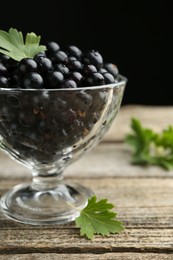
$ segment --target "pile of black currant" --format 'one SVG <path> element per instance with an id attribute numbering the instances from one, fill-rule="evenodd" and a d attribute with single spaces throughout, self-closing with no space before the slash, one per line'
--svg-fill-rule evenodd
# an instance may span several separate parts
<path id="1" fill-rule="evenodd" d="M 65 49 L 61 49 L 58 43 L 53 41 L 51 41 L 46 44 L 46 51 L 35 55 L 34 58 L 24 58 L 19 61 L 14 60 L 6 55 L 0 53 L 0 88 L 14 88 L 37 89 L 43 89 L 74 88 L 110 84 L 118 81 L 118 76 L 119 72 L 117 66 L 112 63 L 104 63 L 102 55 L 97 51 L 93 50 L 82 52 L 76 45 L 68 45 Z"/>

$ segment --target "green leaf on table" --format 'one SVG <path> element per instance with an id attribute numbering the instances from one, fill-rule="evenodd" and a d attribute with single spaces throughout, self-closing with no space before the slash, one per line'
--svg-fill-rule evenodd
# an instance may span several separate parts
<path id="1" fill-rule="evenodd" d="M 117 214 L 114 212 L 109 210 L 114 209 L 114 205 L 110 203 L 108 203 L 107 199 L 102 199 L 98 201 L 97 202 L 97 198 L 95 195 L 89 199 L 88 202 L 87 206 L 82 210 L 79 217 L 75 220 L 76 222 L 76 226 L 80 228 L 80 233 L 83 237 L 84 234 L 88 239 L 93 239 L 95 234 L 100 234 L 104 236 L 108 236 L 111 233 L 118 233 L 125 229 L 124 228 L 123 223 L 115 219 Z"/>
<path id="2" fill-rule="evenodd" d="M 27 33 L 26 36 L 25 42 L 24 42 L 23 33 L 17 30 L 18 29 L 10 28 L 8 32 L 1 30 L 0 31 L 0 53 L 7 55 L 13 59 L 19 61 L 24 58 L 33 58 L 37 53 L 42 52 L 46 50 L 46 46 L 42 45 L 39 45 L 41 38 L 41 37 L 32 32 L 31 33 Z"/>
<path id="3" fill-rule="evenodd" d="M 173 127 L 169 126 L 160 133 L 157 133 L 153 130 L 148 128 L 143 127 L 139 119 L 133 118 L 132 117 L 131 124 L 132 133 L 127 134 L 125 137 L 125 142 L 129 144 L 132 147 L 133 151 L 132 158 L 132 162 L 133 164 L 144 165 L 156 165 L 161 167 L 167 170 L 169 170 L 173 169 Z"/>

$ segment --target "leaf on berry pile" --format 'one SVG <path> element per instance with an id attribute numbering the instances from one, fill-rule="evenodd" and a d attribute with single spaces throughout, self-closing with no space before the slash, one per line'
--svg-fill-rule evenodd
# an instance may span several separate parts
<path id="1" fill-rule="evenodd" d="M 97 198 L 95 195 L 89 199 L 88 202 L 87 206 L 82 210 L 79 217 L 75 219 L 76 225 L 76 226 L 80 228 L 80 232 L 81 236 L 86 235 L 87 238 L 92 240 L 94 238 L 94 234 L 100 234 L 104 236 L 108 236 L 111 233 L 118 233 L 125 229 L 124 228 L 123 223 L 115 219 L 117 213 L 110 211 L 114 206 L 113 204 L 107 202 L 107 199 L 102 199 L 96 202 Z"/>
<path id="2" fill-rule="evenodd" d="M 125 142 L 132 146 L 133 151 L 132 158 L 132 162 L 133 164 L 144 165 L 156 165 L 161 167 L 167 170 L 169 170 L 173 169 L 173 127 L 169 126 L 160 133 L 157 133 L 153 131 L 154 130 L 148 128 L 144 128 L 139 120 L 135 118 L 132 118 L 131 123 L 132 133 L 127 134 L 125 138 Z"/>
<path id="3" fill-rule="evenodd" d="M 32 32 L 31 33 L 27 33 L 26 36 L 25 43 L 22 32 L 18 31 L 17 29 L 11 28 L 10 28 L 8 32 L 1 30 L 0 31 L 0 53 L 7 55 L 13 59 L 19 61 L 23 58 L 33 58 L 37 53 L 42 52 L 46 50 L 46 46 L 42 45 L 39 45 L 41 38 L 41 37 Z"/>

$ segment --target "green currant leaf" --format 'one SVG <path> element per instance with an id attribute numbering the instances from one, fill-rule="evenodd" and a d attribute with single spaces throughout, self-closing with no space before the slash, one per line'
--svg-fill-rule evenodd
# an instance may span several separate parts
<path id="1" fill-rule="evenodd" d="M 169 126 L 160 133 L 156 133 L 151 129 L 143 127 L 140 121 L 141 120 L 135 119 L 137 118 L 132 118 L 131 121 L 131 125 L 132 133 L 127 134 L 125 137 L 125 142 L 129 144 L 132 148 L 133 149 L 132 158 L 132 162 L 133 164 L 144 165 L 156 165 L 161 167 L 167 170 L 169 170 L 173 169 L 173 127 Z"/>
<path id="2" fill-rule="evenodd" d="M 42 45 L 39 45 L 41 37 L 32 32 L 31 33 L 27 33 L 25 41 L 24 43 L 24 40 L 22 32 L 18 31 L 17 29 L 11 28 L 10 28 L 8 32 L 1 30 L 0 31 L 0 53 L 7 55 L 13 59 L 19 61 L 23 58 L 33 58 L 37 53 L 42 52 L 46 50 L 46 46 Z"/>
<path id="3" fill-rule="evenodd" d="M 118 233 L 124 229 L 123 223 L 115 219 L 116 215 L 116 213 L 109 210 L 115 206 L 112 204 L 107 202 L 107 199 L 100 199 L 102 200 L 96 202 L 97 198 L 95 195 L 88 200 L 88 204 L 81 212 L 79 217 L 75 219 L 76 225 L 76 226 L 80 228 L 80 233 L 83 237 L 84 234 L 88 239 L 93 239 L 95 234 L 100 234 L 104 236 L 108 236 L 111 233 Z"/>

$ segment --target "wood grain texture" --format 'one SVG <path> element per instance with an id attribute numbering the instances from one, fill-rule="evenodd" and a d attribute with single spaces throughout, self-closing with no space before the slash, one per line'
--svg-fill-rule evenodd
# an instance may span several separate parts
<path id="1" fill-rule="evenodd" d="M 156 106 L 136 105 L 125 105 L 120 108 L 119 112 L 116 117 L 108 132 L 106 134 L 103 140 L 106 141 L 112 142 L 113 141 L 120 141 L 124 140 L 124 136 L 131 130 L 130 127 L 131 118 L 134 117 L 140 120 L 142 124 L 146 127 L 152 128 L 154 131 L 158 131 L 159 132 L 170 124 L 173 125 L 173 106 Z"/>
<path id="2" fill-rule="evenodd" d="M 85 260 L 89 260 L 87 259 L 94 260 L 172 260 L 172 255 L 165 254 L 149 253 L 144 253 L 146 254 L 140 253 L 115 253 L 111 252 L 113 253 L 96 254 L 98 253 L 90 254 L 63 254 L 53 253 L 49 254 L 43 253 L 44 254 L 40 253 L 35 254 L 35 253 L 28 254 L 2 255 L 0 257 L 1 260 L 67 260 L 65 259 L 74 260 L 81 260 L 81 258 Z"/>
<path id="3" fill-rule="evenodd" d="M 16 223 L 7 219 L 1 215 L 0 221 L 1 225 L 0 240 L 4 242 L 0 244 L 0 254 L 8 254 L 12 251 L 14 254 L 33 253 L 69 253 L 87 254 L 96 252 L 100 254 L 115 252 L 128 252 L 132 253 L 136 252 L 147 253 L 173 253 L 173 202 L 172 197 L 173 183 L 173 179 L 156 178 L 107 178 L 83 179 L 82 184 L 94 190 L 99 199 L 105 197 L 115 205 L 119 220 L 123 221 L 126 228 L 122 233 L 110 235 L 109 237 L 102 237 L 97 235 L 93 241 L 82 238 L 79 234 L 79 229 L 75 227 L 74 223 L 63 225 L 58 225 L 38 227 Z M 3 181 L 0 186 L 8 188 L 16 183 L 16 181 Z M 71 180 L 81 184 L 81 179 L 71 179 Z M 5 190 L 1 188 L 1 194 Z"/>
<path id="4" fill-rule="evenodd" d="M 121 143 L 111 142 L 113 143 L 101 143 L 91 151 L 86 154 L 79 160 L 71 164 L 64 172 L 64 177 L 72 177 L 74 176 L 80 178 L 91 177 L 89 178 L 102 177 L 106 176 L 111 177 L 115 176 L 118 177 L 133 177 L 137 176 L 144 177 L 162 177 L 166 178 L 173 177 L 173 170 L 167 171 L 159 167 L 155 166 L 143 167 L 131 164 L 131 160 L 132 152 L 127 144 Z M 31 172 L 25 167 L 17 162 L 13 160 L 7 155 L 0 153 L 0 165 L 3 165 L 0 168 L 0 180 L 5 178 L 8 179 L 15 179 L 23 177 L 27 178 L 31 176 Z"/>

